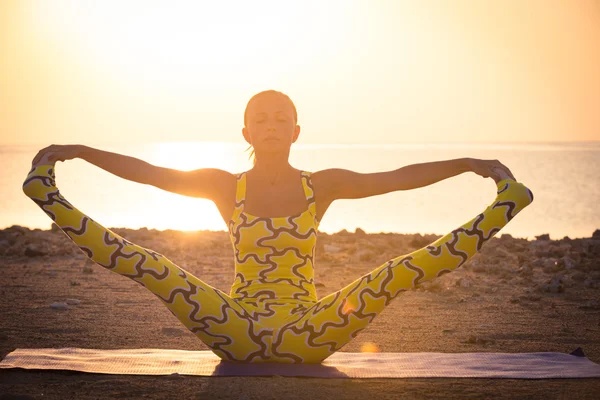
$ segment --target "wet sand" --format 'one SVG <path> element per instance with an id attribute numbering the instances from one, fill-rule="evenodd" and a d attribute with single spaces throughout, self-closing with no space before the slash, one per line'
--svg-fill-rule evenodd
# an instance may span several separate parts
<path id="1" fill-rule="evenodd" d="M 382 352 L 571 352 L 580 346 L 590 360 L 600 364 L 600 230 L 587 238 L 552 240 L 541 234 L 535 241 L 500 235 L 487 242 L 483 249 L 459 269 L 398 296 L 373 322 L 341 351 L 358 352 L 368 344 Z M 154 295 L 133 281 L 103 268 L 90 261 L 60 230 L 35 230 L 14 226 L 0 231 L 0 358 L 17 348 L 47 348 L 74 347 L 107 349 L 150 348 L 209 350 L 206 346 L 182 325 Z M 270 377 L 133 376 L 17 370 L 0 370 L 0 398 L 67 399 L 143 398 L 156 399 L 285 399 L 505 398 L 595 398 L 600 392 L 600 379 L 509 380 L 503 379 L 333 379 Z M 423 247 L 437 239 L 441 235 L 366 234 L 358 229 L 354 234 L 344 231 L 331 235 L 320 233 L 316 255 L 315 279 L 319 298 L 338 290 L 390 259 Z M 110 229 L 136 244 L 157 251 L 209 284 L 228 293 L 234 274 L 233 250 L 227 232 L 200 231 L 191 233 L 176 231 Z"/>

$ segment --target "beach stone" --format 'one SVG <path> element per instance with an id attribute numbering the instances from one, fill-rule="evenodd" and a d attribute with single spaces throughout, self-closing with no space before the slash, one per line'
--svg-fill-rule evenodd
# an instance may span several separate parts
<path id="1" fill-rule="evenodd" d="M 31 231 L 29 230 L 31 229 L 17 225 L 13 225 L 10 227 L 5 229 L 6 232 L 13 232 L 17 233 L 21 235 L 24 235 Z"/>
<path id="2" fill-rule="evenodd" d="M 577 266 L 575 260 L 568 256 L 564 256 L 558 261 L 559 263 L 559 265 L 561 265 L 568 270 L 574 269 Z"/>
<path id="3" fill-rule="evenodd" d="M 593 233 L 592 235 L 592 239 L 596 240 L 600 240 L 600 229 L 596 229 Z"/>
<path id="4" fill-rule="evenodd" d="M 549 273 L 554 273 L 562 270 L 564 268 L 563 267 L 559 265 L 558 260 L 553 258 L 549 258 L 544 260 L 543 264 L 543 268 L 544 272 Z"/>
<path id="5" fill-rule="evenodd" d="M 431 241 L 427 238 L 424 237 L 420 234 L 418 233 L 412 236 L 414 237 L 411 239 L 409 243 L 411 247 L 416 248 L 421 248 L 431 243 L 433 241 Z"/>
<path id="6" fill-rule="evenodd" d="M 64 303 L 58 302 L 56 303 L 52 303 L 50 307 L 54 309 L 62 310 L 66 310 L 68 309 L 68 305 Z"/>
<path id="7" fill-rule="evenodd" d="M 356 252 L 353 257 L 354 261 L 363 261 L 361 262 L 367 261 L 371 261 L 375 259 L 376 255 L 375 253 L 370 250 L 361 250 L 357 252 Z"/>
<path id="8" fill-rule="evenodd" d="M 595 310 L 600 310 L 600 301 L 594 299 L 587 302 L 585 302 L 587 303 L 578 307 L 582 309 Z"/>
<path id="9" fill-rule="evenodd" d="M 486 287 L 483 289 L 484 293 L 488 294 L 492 294 L 497 292 L 498 291 L 498 287 L 494 286 L 495 287 Z"/>
<path id="10" fill-rule="evenodd" d="M 184 336 L 185 332 L 181 329 L 175 328 L 162 328 L 161 332 L 166 335 L 169 336 L 175 336 L 177 337 Z"/>
<path id="11" fill-rule="evenodd" d="M 328 244 L 324 245 L 324 251 L 328 253 L 337 253 L 341 251 L 342 249 L 339 247 L 331 245 L 326 245 Z"/>
<path id="12" fill-rule="evenodd" d="M 575 271 L 577 272 L 573 273 L 572 278 L 574 281 L 583 282 L 587 277 L 588 276 L 584 273 L 580 271 Z"/>
<path id="13" fill-rule="evenodd" d="M 66 304 L 71 305 L 77 305 L 81 303 L 82 302 L 78 299 L 68 299 L 64 302 L 66 302 Z"/>
<path id="14" fill-rule="evenodd" d="M 545 241 L 549 241 L 550 239 L 549 234 L 541 234 L 543 235 L 535 236 L 536 240 Z"/>
<path id="15" fill-rule="evenodd" d="M 597 289 L 599 286 L 598 281 L 597 281 L 593 279 L 589 278 L 584 281 L 584 287 L 589 288 Z"/>
<path id="16" fill-rule="evenodd" d="M 476 335 L 471 335 L 467 340 L 465 343 L 474 344 L 486 345 L 489 344 L 495 344 L 495 341 L 490 339 L 474 336 Z"/>
<path id="17" fill-rule="evenodd" d="M 522 300 L 531 301 L 537 301 L 541 300 L 541 296 L 536 294 L 530 293 L 525 294 L 518 297 Z"/>
<path id="18" fill-rule="evenodd" d="M 469 288 L 473 286 L 473 281 L 472 279 L 468 277 L 463 277 L 465 278 L 460 278 L 456 281 L 455 285 L 458 286 L 465 288 Z"/>
<path id="19" fill-rule="evenodd" d="M 531 262 L 531 266 L 534 267 L 543 268 L 545 260 L 546 259 L 537 258 Z"/>
<path id="20" fill-rule="evenodd" d="M 533 275 L 533 270 L 529 264 L 523 264 L 517 271 L 517 272 L 519 275 L 529 277 Z"/>
<path id="21" fill-rule="evenodd" d="M 365 231 L 360 228 L 356 228 L 355 233 L 355 235 L 361 236 L 365 236 L 367 235 Z"/>
<path id="22" fill-rule="evenodd" d="M 545 292 L 554 293 L 563 293 L 565 288 L 562 278 L 563 277 L 557 276 L 555 276 L 548 282 L 541 285 L 541 290 Z"/>
<path id="23" fill-rule="evenodd" d="M 47 252 L 42 250 L 37 246 L 32 244 L 26 246 L 24 253 L 25 256 L 31 257 L 35 257 L 47 255 Z"/>

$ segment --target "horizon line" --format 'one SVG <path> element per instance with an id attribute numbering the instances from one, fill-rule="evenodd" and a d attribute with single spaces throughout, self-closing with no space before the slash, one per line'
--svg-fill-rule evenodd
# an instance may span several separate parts
<path id="1" fill-rule="evenodd" d="M 376 146 L 399 145 L 495 145 L 535 145 L 578 144 L 600 144 L 600 140 L 568 141 L 555 140 L 553 141 L 460 141 L 433 141 L 429 142 L 409 141 L 387 142 L 368 143 L 362 142 L 347 142 L 327 143 L 323 142 L 301 143 L 293 143 L 299 146 L 305 145 L 310 146 Z M 206 143 L 217 144 L 240 145 L 249 145 L 245 142 L 241 141 L 221 141 L 191 140 L 175 140 L 171 141 L 147 141 L 143 144 L 188 143 Z M 139 141 L 113 141 L 107 142 L 89 141 L 88 144 L 93 145 L 108 145 L 135 144 L 139 145 Z M 48 146 L 50 142 L 26 142 L 24 143 L 0 143 L 0 146 Z"/>

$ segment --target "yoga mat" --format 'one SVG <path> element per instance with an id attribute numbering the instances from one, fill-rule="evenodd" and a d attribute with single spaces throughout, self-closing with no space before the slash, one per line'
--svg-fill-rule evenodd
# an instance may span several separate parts
<path id="1" fill-rule="evenodd" d="M 46 349 L 18 349 L 8 354 L 0 363 L 0 368 L 15 368 L 53 370 L 69 370 L 93 373 L 139 375 L 249 376 L 294 376 L 332 378 L 506 378 L 533 379 L 558 378 L 600 378 L 600 366 L 585 357 L 553 352 L 523 353 L 360 353 L 336 352 L 321 364 L 293 364 L 271 363 L 240 364 L 223 361 L 209 351 L 192 351 L 169 349 L 126 349 L 110 350 L 75 348 L 50 348 Z"/>

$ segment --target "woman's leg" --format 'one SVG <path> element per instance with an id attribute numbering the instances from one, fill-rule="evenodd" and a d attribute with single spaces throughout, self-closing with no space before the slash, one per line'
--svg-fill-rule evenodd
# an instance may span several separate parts
<path id="1" fill-rule="evenodd" d="M 394 258 L 340 290 L 321 299 L 300 318 L 283 326 L 274 336 L 272 354 L 289 362 L 320 362 L 345 345 L 370 323 L 398 294 L 424 282 L 456 269 L 472 257 L 492 237 L 518 213 L 533 201 L 533 195 L 527 187 L 511 179 L 506 179 L 497 183 L 497 197 L 491 205 L 470 221 L 427 246 L 408 254 Z"/>
<path id="2" fill-rule="evenodd" d="M 74 207 L 60 194 L 55 182 L 54 165 L 39 165 L 32 168 L 23 185 L 23 192 L 33 200 L 90 259 L 101 266 L 121 275 L 131 278 L 155 294 L 182 323 L 207 345 L 222 359 L 234 361 L 249 361 L 254 358 L 265 359 L 271 339 L 268 333 L 243 306 L 223 292 L 210 286 L 175 264 L 161 254 L 134 244 L 101 225 Z"/>

